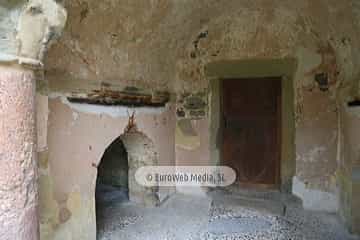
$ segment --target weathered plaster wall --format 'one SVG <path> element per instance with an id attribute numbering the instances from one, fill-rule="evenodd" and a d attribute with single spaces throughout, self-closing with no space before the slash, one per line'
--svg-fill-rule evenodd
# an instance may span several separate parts
<path id="1" fill-rule="evenodd" d="M 359 211 L 360 193 L 360 169 L 359 165 L 360 153 L 360 145 L 359 141 L 360 131 L 360 112 L 359 107 L 349 107 L 344 104 L 341 109 L 341 114 L 342 152 L 340 161 L 340 165 L 338 173 L 340 192 L 340 215 L 342 216 L 352 232 L 359 234 L 360 232 L 360 215 Z"/>
<path id="2" fill-rule="evenodd" d="M 344 153 L 345 155 L 342 164 L 346 166 L 360 166 L 360 144 L 359 140 L 360 132 L 360 107 L 358 106 L 353 107 L 349 107 L 344 104 L 342 107 L 342 123 L 344 138 Z"/>
<path id="3" fill-rule="evenodd" d="M 89 106 L 90 110 L 81 105 L 76 108 L 69 103 L 65 104 L 59 98 L 49 99 L 48 138 L 48 150 L 40 155 L 39 160 L 41 172 L 40 185 L 41 238 L 50 240 L 57 239 L 95 239 L 96 234 L 95 215 L 95 183 L 97 175 L 97 166 L 105 150 L 109 144 L 123 133 L 128 120 L 126 110 L 118 112 L 118 115 L 111 116 L 106 113 L 100 114 L 98 108 L 93 109 Z M 146 134 L 154 143 L 160 165 L 174 165 L 175 161 L 174 150 L 175 115 L 173 106 L 169 106 L 161 110 L 151 110 L 153 113 L 143 113 L 137 109 L 136 120 L 139 130 Z M 174 189 L 162 188 L 159 193 L 161 199 L 171 193 Z"/>
<path id="4" fill-rule="evenodd" d="M 288 0 L 265 1 L 261 0 L 247 1 L 243 0 L 151 1 L 111 1 L 83 0 L 79 1 L 66 1 L 65 5 L 69 12 L 69 20 L 62 41 L 52 48 L 46 60 L 46 78 L 50 92 L 87 93 L 100 88 L 105 84 L 109 89 L 120 90 L 128 86 L 133 86 L 150 91 L 165 90 L 178 94 L 189 92 L 207 92 L 211 95 L 210 81 L 204 69 L 209 63 L 222 60 L 263 59 L 295 59 L 297 66 L 293 78 L 295 96 L 293 100 L 296 124 L 295 133 L 295 152 L 286 155 L 289 159 L 296 153 L 296 166 L 295 191 L 304 201 L 304 205 L 308 208 L 332 211 L 337 210 L 336 177 L 339 135 L 339 102 L 358 85 L 356 81 L 359 74 L 360 50 L 359 4 L 355 1 L 321 0 L 317 1 L 307 0 L 298 1 Z M 69 181 L 77 182 L 84 192 L 88 192 L 90 177 L 60 179 L 57 174 L 74 170 L 81 161 L 79 154 L 86 157 L 88 145 L 93 145 L 92 149 L 103 149 L 98 144 L 108 138 L 102 128 L 110 126 L 94 125 L 94 120 L 90 120 L 82 127 L 69 127 L 73 122 L 69 112 L 57 111 L 56 127 L 50 125 L 50 129 L 63 129 L 63 133 L 49 135 L 49 144 L 56 147 L 50 153 L 55 184 L 59 189 L 55 192 L 70 192 L 66 186 Z M 188 150 L 177 149 L 177 163 L 195 162 L 200 159 L 198 164 L 203 164 L 211 149 L 204 150 L 204 146 L 212 146 L 202 141 L 198 149 Z M 74 160 L 75 168 L 65 166 L 62 160 L 63 149 L 72 149 L 65 140 L 69 136 L 73 136 L 82 151 L 70 156 Z M 196 126 L 200 138 L 209 141 L 209 132 L 204 130 L 212 125 L 208 116 Z M 327 73 L 329 82 L 327 91 L 320 91 L 314 79 L 318 73 Z M 92 136 L 82 140 L 84 133 L 80 129 L 86 127 L 91 130 L 85 133 Z M 91 172 L 92 168 L 86 165 L 82 171 Z M 95 132 L 98 140 L 96 145 L 89 140 L 95 138 Z M 160 148 L 171 145 L 154 144 Z M 93 116 L 94 119 L 103 119 L 105 117 Z M 106 120 L 97 120 L 101 123 Z M 97 152 L 93 156 L 101 154 Z"/>
<path id="5" fill-rule="evenodd" d="M 358 30 L 352 14 L 358 7 L 350 0 L 344 2 L 332 1 L 273 1 L 269 2 L 260 0 L 252 1 L 184 1 L 105 1 L 83 0 L 81 1 L 66 1 L 65 6 L 69 12 L 68 23 L 61 42 L 52 48 L 47 59 L 47 76 L 51 88 L 58 91 L 75 91 L 95 89 L 105 82 L 111 84 L 113 88 L 120 88 L 130 85 L 154 89 L 164 89 L 176 87 L 177 91 L 207 88 L 208 83 L 203 73 L 203 66 L 210 61 L 222 59 L 264 58 L 280 58 L 290 55 L 294 56 L 299 47 L 304 47 L 314 52 L 324 52 L 329 44 L 333 47 L 341 70 L 341 79 L 351 80 L 355 70 L 354 65 L 358 62 L 357 47 Z M 322 68 L 331 67 L 325 61 Z"/>
<path id="6" fill-rule="evenodd" d="M 175 139 L 176 146 L 175 150 L 176 156 L 176 165 L 183 166 L 201 166 L 212 165 L 210 156 L 209 135 L 209 127 L 208 120 L 189 120 L 188 126 L 181 126 L 177 125 Z M 205 193 L 205 189 L 197 187 L 187 187 L 183 186 L 181 187 L 177 187 L 177 191 L 187 194 L 192 194 L 201 195 Z"/>
<path id="7" fill-rule="evenodd" d="M 295 187 L 294 191 L 303 198 L 304 206 L 310 209 L 319 210 L 337 211 L 338 201 L 336 194 L 336 183 L 337 157 L 338 131 L 337 116 L 338 112 L 335 100 L 328 97 L 329 93 L 323 92 L 317 89 L 309 91 L 304 90 L 303 95 L 304 99 L 301 106 L 301 120 L 298 121 L 296 133 L 296 172 Z M 308 191 L 305 189 L 315 189 L 319 190 L 318 192 Z M 333 193 L 331 196 L 327 192 Z"/>
<path id="8" fill-rule="evenodd" d="M 179 165 L 188 166 L 207 165 L 211 164 L 210 160 L 209 145 L 209 128 L 207 120 L 192 120 L 191 123 L 194 133 L 193 137 L 183 132 L 181 137 L 179 132 L 176 136 L 176 164 Z M 197 138 L 193 140 L 191 145 L 187 145 L 187 138 Z M 178 128 L 177 131 L 183 131 Z"/>
<path id="9" fill-rule="evenodd" d="M 210 62 L 220 59 L 273 59 L 287 57 L 297 59 L 298 67 L 294 77 L 295 95 L 294 99 L 296 124 L 295 138 L 296 152 L 296 179 L 293 191 L 302 198 L 306 208 L 321 210 L 336 211 L 338 203 L 336 192 L 336 176 L 337 134 L 338 130 L 337 119 L 337 97 L 339 93 L 339 89 L 351 86 L 358 73 L 354 67 L 360 59 L 353 39 L 358 39 L 359 35 L 351 20 L 346 18 L 347 11 L 351 12 L 350 8 L 346 10 L 346 4 L 326 6 L 320 2 L 305 4 L 298 2 L 290 6 L 283 2 L 275 7 L 270 4 L 258 9 L 251 4 L 244 6 L 242 2 L 242 8 L 233 7 L 234 10 L 227 10 L 225 14 L 213 18 L 198 31 L 199 41 L 195 44 L 191 42 L 178 63 L 177 81 L 175 90 L 180 91 L 203 88 L 208 88 L 208 80 L 203 68 Z M 316 74 L 323 72 L 327 73 L 329 82 L 328 91 L 320 91 L 314 79 Z M 337 23 L 331 24 L 336 19 Z"/>

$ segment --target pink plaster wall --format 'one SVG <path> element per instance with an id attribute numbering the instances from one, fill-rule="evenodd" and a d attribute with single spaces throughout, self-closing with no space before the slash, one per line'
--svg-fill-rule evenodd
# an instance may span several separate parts
<path id="1" fill-rule="evenodd" d="M 336 158 L 337 154 L 338 134 L 338 112 L 336 100 L 331 98 L 328 92 L 321 92 L 319 89 L 310 91 L 303 89 L 303 101 L 298 104 L 299 108 L 298 119 L 295 142 L 296 146 L 296 175 L 310 188 L 319 189 L 331 192 L 334 191 L 333 180 L 337 167 L 337 163 Z"/>
<path id="2" fill-rule="evenodd" d="M 53 191 L 54 199 L 58 204 L 58 206 L 62 206 L 66 203 L 77 201 L 78 204 L 76 212 L 68 212 L 68 218 L 60 224 L 71 224 L 58 227 L 54 231 L 55 236 L 62 236 L 63 231 L 67 231 L 66 235 L 70 236 L 74 239 L 96 239 L 95 193 L 95 189 L 97 174 L 97 167 L 106 148 L 118 137 L 123 133 L 128 121 L 128 117 L 112 117 L 102 114 L 86 113 L 75 110 L 68 105 L 63 103 L 59 98 L 49 100 L 48 135 L 48 147 L 49 175 L 53 184 Z M 175 115 L 173 106 L 169 106 L 163 112 L 149 113 L 142 113 L 138 112 L 136 116 L 136 121 L 139 131 L 142 132 L 154 142 L 158 158 L 159 165 L 175 165 L 175 139 L 174 135 L 175 129 Z M 173 192 L 175 188 L 159 188 L 160 200 Z M 80 200 L 73 199 L 76 194 L 80 194 Z"/>
<path id="3" fill-rule="evenodd" d="M 93 165 L 98 165 L 104 151 L 111 143 L 114 140 L 122 134 L 128 121 L 127 117 L 114 118 L 104 115 L 97 115 L 79 112 L 62 103 L 59 99 L 49 100 L 50 113 L 49 118 L 48 143 L 49 149 L 49 160 L 51 172 L 54 180 L 56 199 L 61 201 L 75 187 L 79 187 L 82 194 L 89 197 L 93 197 L 97 170 Z M 154 142 L 158 155 L 158 161 L 160 165 L 175 165 L 174 136 L 174 131 L 175 125 L 173 107 L 169 107 L 169 109 L 159 115 L 145 114 L 139 114 L 136 118 L 136 122 L 140 131 L 144 133 Z"/>

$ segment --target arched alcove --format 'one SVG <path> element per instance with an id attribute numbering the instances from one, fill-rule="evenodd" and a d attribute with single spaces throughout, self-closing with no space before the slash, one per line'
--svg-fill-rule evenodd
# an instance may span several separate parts
<path id="1" fill-rule="evenodd" d="M 98 165 L 98 170 L 97 185 L 102 186 L 100 185 L 110 186 L 122 189 L 127 192 L 128 188 L 128 155 L 124 145 L 121 139 L 119 137 L 113 141 L 105 151 L 103 155 L 99 167 Z M 101 190 L 100 188 L 96 190 Z"/>
<path id="2" fill-rule="evenodd" d="M 129 170 L 128 165 L 128 154 L 120 137 L 118 137 L 106 148 L 100 162 L 96 181 L 96 189 L 95 193 L 96 209 L 97 228 L 102 232 L 106 231 L 106 220 L 107 216 L 106 209 L 112 206 L 129 201 L 128 186 L 128 174 Z"/>
<path id="3" fill-rule="evenodd" d="M 135 179 L 135 173 L 138 168 L 145 166 L 156 166 L 158 162 L 157 155 L 153 141 L 143 133 L 135 129 L 133 129 L 126 132 L 114 140 L 105 150 L 98 167 L 95 196 L 96 204 L 96 222 L 98 239 L 112 229 L 107 226 L 114 226 L 114 221 L 119 221 L 121 216 L 117 216 L 120 214 L 117 210 L 122 204 L 138 204 L 143 206 L 152 207 L 157 206 L 159 202 L 158 191 L 158 187 L 146 187 L 138 184 Z"/>

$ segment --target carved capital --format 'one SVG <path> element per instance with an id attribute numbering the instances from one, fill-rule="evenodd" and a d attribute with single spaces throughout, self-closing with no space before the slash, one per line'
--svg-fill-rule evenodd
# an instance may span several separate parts
<path id="1" fill-rule="evenodd" d="M 24 0 L 6 0 L 0 3 L 0 62 L 17 62 L 21 64 L 29 65 L 35 67 L 42 67 L 42 60 L 47 50 L 54 41 L 59 38 L 65 26 L 67 15 L 65 8 L 55 0 L 32 0 L 28 1 Z"/>

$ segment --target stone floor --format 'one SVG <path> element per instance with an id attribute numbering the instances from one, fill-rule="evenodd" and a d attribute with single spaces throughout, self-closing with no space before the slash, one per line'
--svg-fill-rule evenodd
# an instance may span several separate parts
<path id="1" fill-rule="evenodd" d="M 226 192 L 221 190 L 215 190 L 206 197 L 191 197 L 178 194 L 171 197 L 158 208 L 145 208 L 128 202 L 124 202 L 121 194 L 115 192 L 113 197 L 107 197 L 102 203 L 98 204 L 98 240 L 113 240 L 117 239 L 146 240 L 226 240 L 234 239 L 239 240 L 325 240 L 351 240 L 360 239 L 350 235 L 340 223 L 336 215 L 323 213 L 304 211 L 299 200 L 294 197 L 277 193 L 268 193 L 257 196 L 241 193 Z"/>

